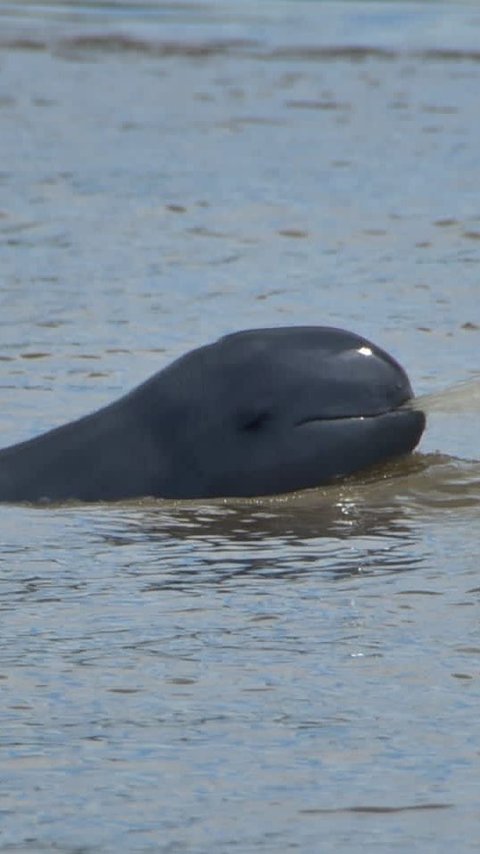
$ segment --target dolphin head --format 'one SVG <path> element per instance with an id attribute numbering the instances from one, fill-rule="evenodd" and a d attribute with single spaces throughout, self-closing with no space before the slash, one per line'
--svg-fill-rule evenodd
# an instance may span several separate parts
<path id="1" fill-rule="evenodd" d="M 158 428 L 163 447 L 167 448 L 168 471 L 163 480 L 163 494 L 174 497 L 245 496 L 280 493 L 322 485 L 411 451 L 417 445 L 425 426 L 424 413 L 400 407 L 414 396 L 406 372 L 389 354 L 359 335 L 331 327 L 298 327 L 251 330 L 226 336 L 214 344 L 195 350 L 173 363 L 144 386 L 151 394 L 151 383 L 160 383 Z"/>

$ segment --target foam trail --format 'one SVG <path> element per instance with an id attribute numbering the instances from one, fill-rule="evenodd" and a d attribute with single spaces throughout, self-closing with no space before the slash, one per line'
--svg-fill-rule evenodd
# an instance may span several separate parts
<path id="1" fill-rule="evenodd" d="M 405 404 L 405 408 L 420 410 L 428 414 L 434 412 L 453 413 L 457 414 L 466 413 L 480 413 L 480 374 L 465 381 L 459 382 L 440 391 L 416 397 Z"/>

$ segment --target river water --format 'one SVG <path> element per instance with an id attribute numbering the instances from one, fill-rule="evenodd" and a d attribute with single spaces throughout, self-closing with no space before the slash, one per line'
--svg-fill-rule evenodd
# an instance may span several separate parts
<path id="1" fill-rule="evenodd" d="M 340 486 L 269 500 L 128 503 L 40 508 L 5 506 L 0 510 L 0 850 L 16 852 L 312 852 L 466 852 L 479 850 L 480 536 L 479 353 L 480 331 L 480 12 L 476 5 L 407 3 L 205 2 L 4 3 L 0 4 L 0 442 L 19 441 L 108 402 L 192 347 L 239 328 L 302 323 L 332 324 L 360 331 L 393 353 L 406 366 L 416 391 L 435 400 L 419 451 L 412 458 Z M 441 389 L 466 381 L 454 399 Z"/>

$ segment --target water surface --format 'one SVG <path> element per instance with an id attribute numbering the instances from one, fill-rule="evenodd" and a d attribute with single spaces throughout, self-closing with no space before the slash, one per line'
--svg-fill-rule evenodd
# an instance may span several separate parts
<path id="1" fill-rule="evenodd" d="M 404 364 L 418 393 L 430 395 L 428 430 L 416 456 L 342 485 L 287 497 L 246 501 L 156 502 L 39 508 L 4 506 L 0 512 L 0 792 L 0 851 L 209 852 L 475 851 L 480 845 L 478 794 L 480 450 L 478 441 L 480 173 L 479 58 L 480 14 L 474 4 L 292 3 L 3 4 L 0 13 L 0 441 L 5 446 L 108 402 L 186 350 L 238 328 L 299 323 L 324 323 L 353 328 L 388 349 Z"/>

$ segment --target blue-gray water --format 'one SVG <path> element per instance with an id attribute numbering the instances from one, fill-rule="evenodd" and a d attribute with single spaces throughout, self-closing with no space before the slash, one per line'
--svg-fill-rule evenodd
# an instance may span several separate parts
<path id="1" fill-rule="evenodd" d="M 454 405 L 434 406 L 418 455 L 343 486 L 269 500 L 123 504 L 50 508 L 3 507 L 0 513 L 0 851 L 22 852 L 312 852 L 466 852 L 479 850 L 480 460 L 478 398 L 467 384 Z M 238 328 L 311 322 L 346 326 L 373 338 L 403 362 L 418 393 L 428 394 L 479 376 L 480 306 L 480 11 L 474 4 L 231 2 L 218 3 L 0 4 L 0 445 L 20 440 L 107 402 L 190 348 Z"/>

